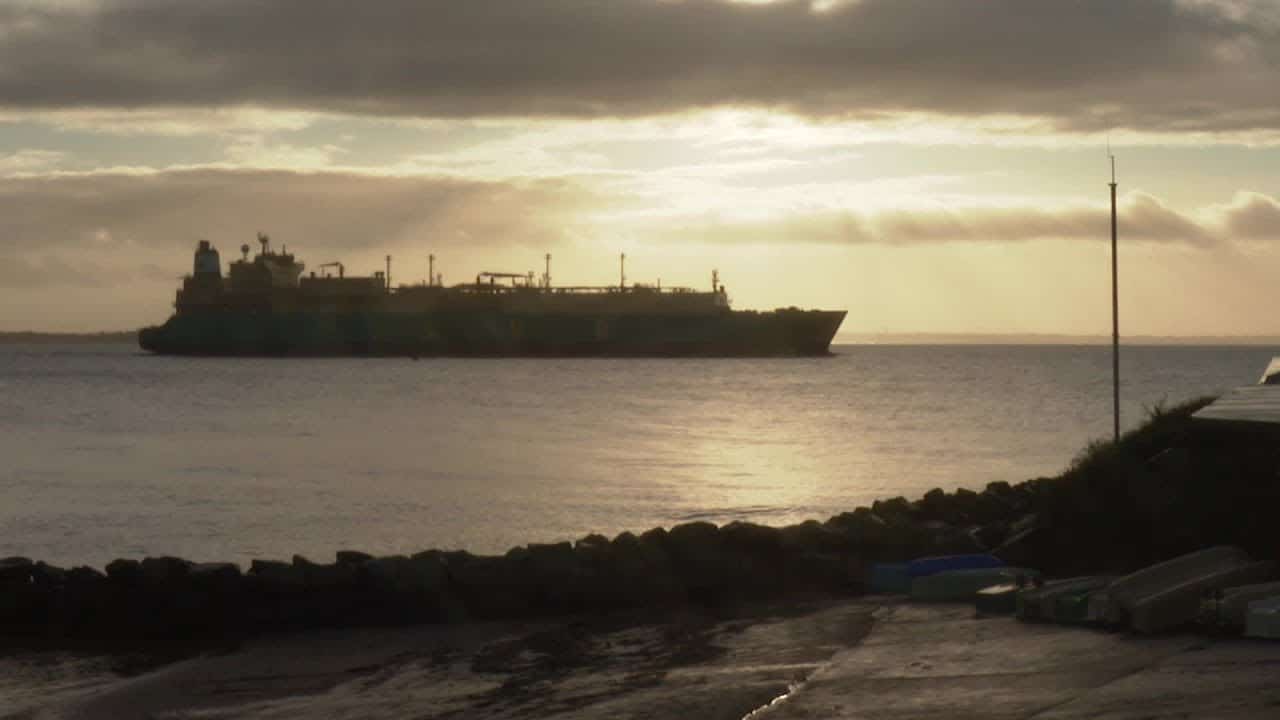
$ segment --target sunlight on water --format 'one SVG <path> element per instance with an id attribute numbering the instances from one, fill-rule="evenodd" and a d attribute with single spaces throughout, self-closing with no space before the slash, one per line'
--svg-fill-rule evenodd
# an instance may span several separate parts
<path id="1" fill-rule="evenodd" d="M 1110 426 L 1109 355 L 1100 347 L 841 347 L 832 358 L 732 360 L 181 359 L 146 356 L 127 346 L 36 347 L 0 346 L 0 454 L 0 555 L 23 554 L 58 563 L 104 563 L 118 556 L 174 554 L 198 560 L 246 560 L 300 553 L 322 561 L 343 547 L 383 553 L 442 547 L 496 553 L 523 542 L 560 540 L 702 519 L 776 524 L 827 517 L 881 497 L 1058 473 L 1089 440 L 1107 435 Z M 1254 380 L 1271 355 L 1267 348 L 1149 348 L 1126 350 L 1125 422 L 1137 423 L 1145 407 L 1192 397 Z"/>

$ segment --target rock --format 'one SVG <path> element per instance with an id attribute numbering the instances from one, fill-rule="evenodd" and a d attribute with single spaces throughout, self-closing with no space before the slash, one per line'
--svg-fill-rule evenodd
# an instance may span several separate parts
<path id="1" fill-rule="evenodd" d="M 535 593 L 536 580 L 532 577 L 527 565 L 530 555 L 525 549 L 514 549 L 504 557 L 476 556 L 465 553 L 447 556 L 445 568 L 450 582 L 448 588 L 451 594 L 455 593 L 465 618 L 499 619 L 529 616 L 533 604 L 530 599 Z"/>
<path id="2" fill-rule="evenodd" d="M 402 577 L 408 572 L 409 558 L 402 555 L 395 555 L 383 557 L 374 558 L 365 562 L 361 567 L 374 589 L 385 591 L 395 591 L 403 588 Z"/>
<path id="3" fill-rule="evenodd" d="M 101 582 L 107 577 L 104 573 L 94 568 L 87 566 L 78 566 L 68 569 L 66 577 L 68 584 Z"/>
<path id="4" fill-rule="evenodd" d="M 666 541 L 668 533 L 663 527 L 655 527 L 643 532 L 638 538 L 640 545 L 658 550 L 660 552 L 665 553 Z M 623 533 L 623 535 L 630 535 L 630 533 Z"/>
<path id="5" fill-rule="evenodd" d="M 939 488 L 934 488 L 923 495 L 915 504 L 921 514 L 930 519 L 945 519 L 948 515 L 949 499 L 944 491 Z"/>
<path id="6" fill-rule="evenodd" d="M 407 565 L 403 569 L 405 573 L 403 577 L 407 587 L 422 592 L 440 591 L 448 586 L 450 580 L 448 575 L 447 568 L 440 553 L 433 551 L 414 554 Z"/>
<path id="7" fill-rule="evenodd" d="M 300 589 L 305 583 L 305 575 L 303 569 L 287 562 L 253 559 L 248 574 L 258 580 L 264 587 L 274 590 L 285 590 Z"/>
<path id="8" fill-rule="evenodd" d="M 865 579 L 867 575 L 867 567 L 855 556 L 823 552 L 805 551 L 788 561 L 787 574 L 789 581 L 785 590 L 817 590 L 827 592 L 861 592 L 865 590 Z"/>
<path id="9" fill-rule="evenodd" d="M 612 584 L 614 601 L 617 606 L 669 605 L 683 602 L 686 597 L 684 586 L 676 576 L 670 560 L 663 544 L 666 534 L 662 528 L 655 528 L 638 537 L 629 532 L 623 532 L 611 541 L 612 563 L 606 576 L 606 581 Z"/>
<path id="10" fill-rule="evenodd" d="M 966 554 L 979 552 L 985 549 L 967 529 L 956 527 L 944 522 L 934 521 L 926 523 L 922 526 L 925 544 L 919 548 L 920 554 L 933 555 L 943 555 Z"/>
<path id="11" fill-rule="evenodd" d="M 609 539 L 599 534 L 589 534 L 576 542 L 574 545 L 574 550 L 597 550 L 609 546 Z"/>
<path id="12" fill-rule="evenodd" d="M 0 585 L 12 583 L 17 584 L 24 584 L 30 581 L 32 571 L 35 565 L 28 557 L 13 556 L 0 559 Z"/>
<path id="13" fill-rule="evenodd" d="M 772 592 L 777 586 L 777 571 L 781 549 L 786 546 L 785 530 L 779 533 L 779 552 L 773 555 L 757 554 L 745 549 L 728 545 L 724 534 L 711 523 L 689 523 L 672 528 L 666 540 L 668 553 L 677 578 L 684 587 L 690 600 L 705 605 L 721 605 L 738 601 L 749 596 L 758 596 Z"/>
<path id="14" fill-rule="evenodd" d="M 959 488 L 953 494 L 951 500 L 953 518 L 942 518 L 953 525 L 963 525 L 975 522 L 980 502 L 980 494 L 965 488 Z"/>
<path id="15" fill-rule="evenodd" d="M 528 598 L 533 607 L 542 612 L 557 614 L 581 610 L 593 609 L 598 606 L 602 588 L 594 581 L 598 578 L 589 566 L 580 562 L 580 557 L 568 542 L 552 544 L 531 544 L 527 546 L 528 554 L 524 563 L 523 574 L 532 591 Z"/>
<path id="16" fill-rule="evenodd" d="M 233 563 L 221 562 L 211 562 L 209 563 L 200 563 L 192 565 L 189 570 L 189 576 L 194 582 L 203 587 L 226 587 L 239 581 L 242 576 L 239 566 Z"/>
<path id="17" fill-rule="evenodd" d="M 160 586 L 178 582 L 186 578 L 193 563 L 184 559 L 173 557 L 166 556 L 154 558 L 150 557 L 144 559 L 139 566 L 142 579 L 147 583 L 153 586 Z"/>
<path id="18" fill-rule="evenodd" d="M 340 564 L 345 564 L 360 565 L 370 560 L 374 559 L 374 556 L 363 552 L 351 550 L 341 550 L 336 552 L 336 562 Z"/>
<path id="19" fill-rule="evenodd" d="M 142 576 L 141 567 L 141 563 L 135 560 L 122 558 L 115 560 L 108 564 L 105 569 L 108 578 L 114 582 L 126 584 L 134 583 L 140 581 Z"/>
<path id="20" fill-rule="evenodd" d="M 852 543 L 847 536 L 816 520 L 808 520 L 802 523 L 781 528 L 779 532 L 783 548 L 789 552 L 833 552 L 837 553 L 852 549 Z"/>
<path id="21" fill-rule="evenodd" d="M 782 532 L 775 528 L 742 521 L 734 521 L 720 528 L 720 535 L 726 546 L 739 551 L 756 554 L 775 555 L 782 551 L 784 542 Z"/>
<path id="22" fill-rule="evenodd" d="M 574 543 L 574 552 L 579 566 L 593 572 L 606 572 L 611 564 L 613 557 L 613 548 L 609 540 L 601 535 L 590 535 Z"/>
<path id="23" fill-rule="evenodd" d="M 890 531 L 888 523 L 869 508 L 860 507 L 852 511 L 836 516 L 827 521 L 826 526 L 831 530 L 844 536 L 851 548 L 864 553 L 875 553 L 876 549 L 884 546 L 890 541 Z"/>
<path id="24" fill-rule="evenodd" d="M 1011 566 L 1036 568 L 1048 573 L 1055 572 L 1057 568 L 1062 567 L 1058 557 L 1059 551 L 1057 539 L 1048 527 L 1032 526 L 1012 532 L 1009 538 L 992 553 Z M 1070 552 L 1069 546 L 1065 551 Z"/>
<path id="25" fill-rule="evenodd" d="M 995 481 L 989 483 L 982 493 L 998 497 L 1007 497 L 1015 493 L 1010 483 L 1006 481 Z"/>
<path id="26" fill-rule="evenodd" d="M 49 589 L 58 588 L 64 585 L 66 581 L 67 571 L 45 563 L 41 561 L 36 563 L 31 570 L 31 577 L 32 581 L 36 586 Z"/>
<path id="27" fill-rule="evenodd" d="M 912 520 L 914 514 L 914 510 L 910 502 L 903 497 L 899 496 L 886 500 L 878 500 L 874 502 L 871 510 L 891 524 Z"/>
<path id="28" fill-rule="evenodd" d="M 972 527 L 969 532 L 975 543 L 983 550 L 989 550 L 1002 544 L 1009 537 L 1009 529 L 1007 525 L 996 523 Z"/>

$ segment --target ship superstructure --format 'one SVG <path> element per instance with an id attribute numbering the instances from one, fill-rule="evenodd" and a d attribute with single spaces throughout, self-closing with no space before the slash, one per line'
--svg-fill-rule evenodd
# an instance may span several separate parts
<path id="1" fill-rule="evenodd" d="M 228 355 L 658 355 L 825 355 L 845 311 L 803 311 L 792 308 L 763 313 L 731 310 L 727 291 L 713 271 L 711 291 L 625 282 L 625 256 L 621 256 L 618 286 L 552 286 L 549 255 L 541 278 L 532 273 L 481 272 L 470 282 L 446 287 L 433 267 L 425 284 L 392 286 L 390 256 L 385 270 L 369 276 L 348 276 L 341 262 L 326 262 L 310 273 L 284 248 L 273 251 L 269 236 L 258 234 L 259 251 L 251 257 L 248 244 L 223 276 L 219 254 L 206 240 L 197 245 L 192 271 L 176 294 L 175 314 L 163 325 L 141 330 L 141 347 L 158 353 Z"/>

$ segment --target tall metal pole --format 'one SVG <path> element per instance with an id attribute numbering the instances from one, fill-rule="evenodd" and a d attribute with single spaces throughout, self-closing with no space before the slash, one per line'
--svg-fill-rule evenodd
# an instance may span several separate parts
<path id="1" fill-rule="evenodd" d="M 392 256 L 387 254 L 386 259 L 386 275 L 385 280 L 386 286 L 386 290 L 390 293 L 391 287 L 391 264 Z"/>
<path id="2" fill-rule="evenodd" d="M 545 266 L 544 279 L 546 288 L 550 290 L 551 284 L 550 267 L 551 255 L 552 254 L 548 253 L 545 256 Z"/>
<path id="3" fill-rule="evenodd" d="M 625 252 L 620 255 L 620 290 L 625 290 Z"/>
<path id="4" fill-rule="evenodd" d="M 1113 344 L 1113 428 L 1114 440 L 1118 443 L 1120 436 L 1119 369 L 1118 277 L 1117 240 L 1117 216 L 1116 195 L 1117 185 L 1115 179 L 1115 160 L 1114 155 L 1110 155 L 1112 175 L 1112 179 L 1110 183 L 1111 215 L 1111 250 L 1112 294 Z"/>
<path id="5" fill-rule="evenodd" d="M 429 254 L 429 263 L 428 286 L 435 286 L 434 258 L 435 260 L 434 254 Z"/>

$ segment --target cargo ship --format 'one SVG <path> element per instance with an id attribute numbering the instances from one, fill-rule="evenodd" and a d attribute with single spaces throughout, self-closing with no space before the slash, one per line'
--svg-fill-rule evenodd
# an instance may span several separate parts
<path id="1" fill-rule="evenodd" d="M 247 243 L 223 275 L 219 252 L 207 241 L 198 242 L 192 271 L 177 292 L 174 313 L 164 324 L 141 329 L 139 346 L 153 353 L 187 355 L 270 356 L 814 356 L 826 354 L 846 312 L 788 308 L 765 312 L 731 310 L 728 293 L 713 271 L 710 291 L 625 282 L 625 255 L 621 256 L 618 286 L 553 287 L 548 254 L 545 273 L 480 272 L 473 281 L 446 287 L 432 265 L 426 282 L 392 287 L 390 256 L 385 270 L 369 276 L 347 276 L 341 262 L 325 263 L 311 273 L 284 246 L 274 251 L 269 236 L 258 234 L 259 249 L 252 257 Z"/>

